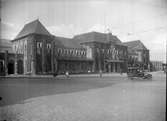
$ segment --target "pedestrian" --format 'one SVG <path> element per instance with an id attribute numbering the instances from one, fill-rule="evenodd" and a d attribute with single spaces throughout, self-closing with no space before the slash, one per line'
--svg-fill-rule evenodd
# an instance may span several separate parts
<path id="1" fill-rule="evenodd" d="M 65 74 L 68 79 L 69 77 L 69 72 L 67 70 Z"/>
<path id="2" fill-rule="evenodd" d="M 122 69 L 120 69 L 120 73 L 122 76 Z"/>
<path id="3" fill-rule="evenodd" d="M 55 72 L 53 73 L 53 77 L 55 77 L 59 74 L 56 72 Z"/>
<path id="4" fill-rule="evenodd" d="M 102 76 L 102 70 L 99 71 L 100 77 L 101 79 Z"/>

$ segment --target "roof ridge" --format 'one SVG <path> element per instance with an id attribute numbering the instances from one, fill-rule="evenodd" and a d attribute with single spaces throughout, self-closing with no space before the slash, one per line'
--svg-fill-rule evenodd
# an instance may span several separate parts
<path id="1" fill-rule="evenodd" d="M 39 23 L 41 22 L 37 19 L 38 20 L 33 21 L 38 23 L 34 24 L 36 25 L 35 28 L 35 33 L 37 31 Z"/>
<path id="2" fill-rule="evenodd" d="M 39 20 L 40 19 L 37 19 L 35 20 L 24 25 L 24 26 L 14 40 L 17 39 L 18 39 L 27 35 L 35 33 L 37 34 L 48 35 L 48 36 L 51 35 L 50 33 L 45 27 Z"/>
<path id="3" fill-rule="evenodd" d="M 138 42 L 142 42 L 139 40 L 131 40 L 133 41 L 128 41 L 122 43 L 127 43 Z"/>
<path id="4" fill-rule="evenodd" d="M 138 49 L 147 50 L 147 49 L 141 40 L 136 40 L 134 41 L 124 42 L 125 45 L 132 49 Z"/>
<path id="5" fill-rule="evenodd" d="M 95 31 L 90 31 L 88 32 L 79 34 L 74 36 L 73 38 L 79 36 L 85 35 L 93 33 L 97 34 L 101 34 L 106 35 L 106 33 L 99 32 Z"/>

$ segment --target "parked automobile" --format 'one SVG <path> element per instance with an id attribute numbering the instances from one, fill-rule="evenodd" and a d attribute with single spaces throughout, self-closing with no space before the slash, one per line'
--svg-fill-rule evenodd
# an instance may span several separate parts
<path id="1" fill-rule="evenodd" d="M 152 75 L 148 73 L 144 72 L 144 71 L 137 67 L 129 67 L 128 70 L 127 74 L 128 78 L 130 78 L 132 81 L 134 78 L 147 79 L 152 79 Z"/>

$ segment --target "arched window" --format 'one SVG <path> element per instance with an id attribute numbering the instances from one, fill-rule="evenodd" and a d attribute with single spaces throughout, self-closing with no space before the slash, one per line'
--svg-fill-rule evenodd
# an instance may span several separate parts
<path id="1" fill-rule="evenodd" d="M 68 49 L 66 49 L 66 55 L 68 55 Z"/>
<path id="2" fill-rule="evenodd" d="M 72 49 L 68 50 L 70 51 L 70 55 L 72 55 Z"/>
<path id="3" fill-rule="evenodd" d="M 77 55 L 78 50 L 74 51 L 76 52 L 75 55 Z"/>
<path id="4" fill-rule="evenodd" d="M 86 55 L 86 51 L 83 51 L 83 55 L 85 56 Z"/>
<path id="5" fill-rule="evenodd" d="M 51 53 L 51 44 L 49 43 L 47 43 L 47 52 L 50 53 Z"/>
<path id="6" fill-rule="evenodd" d="M 65 49 L 65 53 L 67 56 L 68 51 L 69 50 Z"/>
<path id="7" fill-rule="evenodd" d="M 27 45 L 26 44 L 24 45 L 25 51 L 27 49 Z"/>
<path id="8" fill-rule="evenodd" d="M 16 52 L 16 47 L 14 43 L 13 47 L 13 51 Z"/>
<path id="9" fill-rule="evenodd" d="M 68 57 L 70 54 L 70 49 L 68 49 L 67 51 Z"/>
<path id="10" fill-rule="evenodd" d="M 51 49 L 51 44 L 49 43 L 47 43 L 47 49 Z"/>
<path id="11" fill-rule="evenodd" d="M 64 48 L 62 49 L 64 56 L 65 54 L 65 49 Z"/>
<path id="12" fill-rule="evenodd" d="M 42 49 L 41 51 L 42 46 L 42 42 L 37 42 L 37 54 L 41 54 L 41 53 Z"/>
<path id="13" fill-rule="evenodd" d="M 37 42 L 37 48 L 42 48 L 42 42 Z"/>
<path id="14" fill-rule="evenodd" d="M 64 56 L 66 53 L 66 49 L 62 49 L 64 50 Z"/>
<path id="15" fill-rule="evenodd" d="M 61 49 L 59 47 L 58 49 L 58 54 L 62 53 L 61 52 Z"/>
<path id="16" fill-rule="evenodd" d="M 107 54 L 111 53 L 110 52 L 109 48 L 107 51 Z"/>
<path id="17" fill-rule="evenodd" d="M 81 50 L 81 56 L 83 56 L 83 52 L 85 52 Z"/>

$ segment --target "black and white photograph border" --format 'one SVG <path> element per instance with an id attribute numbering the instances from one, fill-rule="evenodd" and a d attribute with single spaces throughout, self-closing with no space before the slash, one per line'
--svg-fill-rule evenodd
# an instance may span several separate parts
<path id="1" fill-rule="evenodd" d="M 167 25 L 167 0 L 0 0 L 0 23 L 0 117 L 0 121 L 166 121 L 166 69 Z"/>

